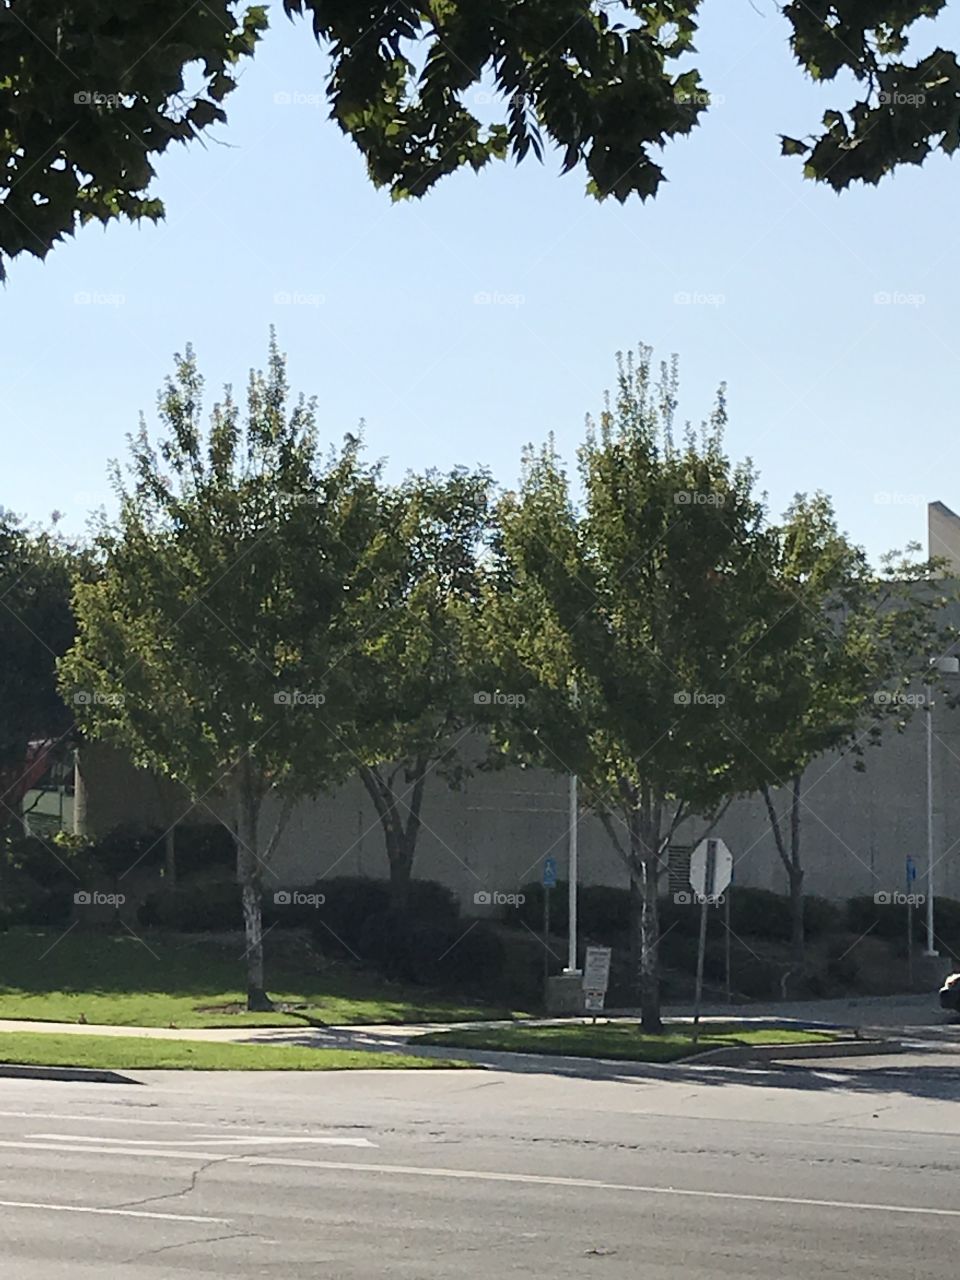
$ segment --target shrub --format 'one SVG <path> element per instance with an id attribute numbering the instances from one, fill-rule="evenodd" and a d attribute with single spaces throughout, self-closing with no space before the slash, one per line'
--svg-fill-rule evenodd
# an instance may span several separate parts
<path id="1" fill-rule="evenodd" d="M 356 876 L 343 876 L 318 882 L 310 891 L 324 894 L 323 907 L 308 910 L 302 922 L 310 928 L 316 945 L 323 950 L 339 949 L 363 955 L 361 938 L 370 920 L 393 913 L 389 881 Z M 409 920 L 454 927 L 459 917 L 459 904 L 455 894 L 438 882 L 413 879 L 410 884 Z M 285 913 L 283 919 L 290 923 L 291 917 Z"/>
<path id="2" fill-rule="evenodd" d="M 873 937 L 894 940 L 905 937 L 907 923 L 906 906 L 889 904 L 878 904 L 872 895 L 864 895 L 851 898 L 846 903 L 846 922 L 848 930 L 858 935 L 869 934 Z"/>
<path id="3" fill-rule="evenodd" d="M 159 890 L 149 895 L 138 910 L 138 922 L 145 927 L 155 926 L 176 931 L 195 932 L 237 930 L 243 927 L 243 920 L 240 889 L 234 880 L 210 878 Z"/>
<path id="4" fill-rule="evenodd" d="M 412 879 L 409 888 L 409 904 L 410 914 L 413 918 L 439 924 L 455 925 L 460 916 L 460 904 L 457 895 L 449 888 L 438 882 L 429 880 Z"/>
<path id="5" fill-rule="evenodd" d="M 615 940 L 630 929 L 630 890 L 604 885 L 585 885 L 580 888 L 578 898 L 578 926 L 584 937 L 605 943 Z M 507 923 L 520 922 L 539 935 L 542 931 L 544 920 L 544 898 L 546 891 L 538 881 L 532 881 L 520 886 L 525 900 L 517 909 L 516 917 L 507 917 Z M 568 933 L 568 881 L 558 881 L 556 888 L 551 891 L 551 934 L 562 937 Z"/>
<path id="6" fill-rule="evenodd" d="M 126 872 L 135 866 L 139 869 L 157 868 L 162 862 L 164 850 L 163 830 L 159 829 L 145 829 L 122 826 L 94 839 L 87 844 L 86 855 L 98 872 L 114 882 Z"/>
<path id="7" fill-rule="evenodd" d="M 734 933 L 743 936 L 752 936 L 772 940 L 789 941 L 791 934 L 791 917 L 790 902 L 787 896 L 762 889 L 735 885 L 730 892 L 730 926 Z"/>
<path id="8" fill-rule="evenodd" d="M 845 914 L 842 906 L 825 898 L 815 895 L 806 895 L 804 902 L 804 922 L 805 936 L 809 938 L 822 937 L 837 932 L 843 928 Z"/>
<path id="9" fill-rule="evenodd" d="M 233 835 L 225 825 L 219 822 L 178 824 L 175 829 L 175 856 L 178 879 L 187 879 L 195 876 L 222 871 L 225 879 L 227 873 L 234 870 L 236 859 L 236 843 Z M 160 846 L 162 856 L 163 841 L 161 837 Z"/>
<path id="10" fill-rule="evenodd" d="M 493 925 L 483 922 L 466 928 L 455 924 L 416 920 L 388 909 L 367 919 L 360 932 L 358 943 L 360 956 L 389 979 L 465 992 L 495 994 L 502 989 L 505 967 L 505 949 Z"/>
<path id="11" fill-rule="evenodd" d="M 940 941 L 954 950 L 960 948 L 960 901 L 944 897 L 936 897 L 934 907 L 934 922 L 935 934 Z"/>
<path id="12" fill-rule="evenodd" d="M 48 843 L 37 838 L 20 836 L 7 838 L 0 843 L 0 910 L 5 927 L 19 924 L 64 926 L 69 920 L 73 906 L 73 894 L 85 878 L 85 853 L 83 847 L 62 847 L 54 857 Z"/>

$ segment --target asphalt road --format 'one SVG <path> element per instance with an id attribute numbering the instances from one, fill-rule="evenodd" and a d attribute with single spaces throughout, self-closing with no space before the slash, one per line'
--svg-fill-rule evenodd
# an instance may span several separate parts
<path id="1" fill-rule="evenodd" d="M 231 1277 L 457 1280 L 507 1276 L 693 1280 L 855 1277 L 951 1280 L 957 1274 L 960 1228 L 960 1053 L 945 1051 L 870 1060 L 824 1060 L 781 1069 L 661 1068 L 645 1079 L 585 1079 L 543 1074 L 482 1071 L 402 1073 L 272 1074 L 136 1073 L 136 1084 L 90 1084 L 0 1079 L 0 1272 L 5 1280 L 86 1280 L 115 1275 L 135 1280 Z"/>

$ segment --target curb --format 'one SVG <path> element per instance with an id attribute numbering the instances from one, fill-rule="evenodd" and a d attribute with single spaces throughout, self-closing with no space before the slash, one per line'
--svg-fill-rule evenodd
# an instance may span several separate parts
<path id="1" fill-rule="evenodd" d="M 875 1040 L 857 1039 L 791 1045 L 785 1044 L 773 1045 L 741 1046 L 717 1049 L 682 1060 L 677 1065 L 695 1065 L 705 1063 L 716 1065 L 742 1065 L 750 1063 L 774 1063 L 787 1059 L 791 1061 L 826 1058 L 869 1057 L 906 1052 L 906 1047 L 898 1040 Z"/>
<path id="2" fill-rule="evenodd" d="M 32 1066 L 12 1064 L 0 1064 L 0 1077 L 75 1082 L 85 1082 L 136 1085 L 142 1083 L 112 1070 L 45 1066 Z"/>

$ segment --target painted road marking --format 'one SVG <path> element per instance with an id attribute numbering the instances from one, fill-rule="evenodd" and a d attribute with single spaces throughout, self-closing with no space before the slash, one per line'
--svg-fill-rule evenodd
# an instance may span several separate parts
<path id="1" fill-rule="evenodd" d="M 134 1139 L 93 1135 L 45 1133 L 32 1133 L 25 1136 L 29 1139 L 40 1139 L 44 1141 L 98 1143 L 129 1147 L 170 1147 L 183 1148 L 196 1146 L 305 1145 L 310 1144 L 374 1148 L 376 1144 L 365 1138 L 356 1138 L 305 1136 L 275 1137 L 269 1136 L 242 1136 L 218 1137 L 212 1135 L 194 1139 Z"/>
<path id="2" fill-rule="evenodd" d="M 0 1208 L 22 1209 L 102 1215 L 201 1224 L 232 1225 L 232 1220 L 216 1217 L 161 1213 L 113 1208 L 30 1202 L 22 1202 L 1 1200 Z"/>
<path id="3" fill-rule="evenodd" d="M 122 1147 L 73 1146 L 23 1142 L 0 1142 L 0 1147 L 86 1154 L 133 1155 L 159 1158 L 196 1160 L 202 1158 L 234 1165 L 338 1170 L 352 1172 L 552 1186 L 656 1196 L 668 1196 L 802 1207 L 812 1207 L 950 1218 L 960 1218 L 960 1209 L 950 1209 L 864 1202 L 854 1202 L 619 1183 L 555 1176 L 412 1166 L 313 1160 L 271 1156 L 141 1149 L 127 1151 Z"/>

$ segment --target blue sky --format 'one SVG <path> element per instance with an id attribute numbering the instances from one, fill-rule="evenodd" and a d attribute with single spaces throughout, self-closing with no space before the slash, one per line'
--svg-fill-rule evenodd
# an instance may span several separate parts
<path id="1" fill-rule="evenodd" d="M 16 260 L 1 298 L 5 365 L 2 422 L 7 444 L 0 504 L 38 521 L 60 508 L 70 529 L 81 530 L 88 509 L 107 499 L 106 460 L 121 455 L 142 409 L 153 422 L 156 392 L 186 342 L 194 343 L 212 402 L 225 381 L 242 388 L 250 366 L 264 363 L 269 325 L 276 325 L 294 389 L 318 396 L 323 435 L 336 440 L 365 418 L 370 453 L 390 458 L 390 471 L 484 463 L 505 483 L 515 482 L 522 443 L 553 434 L 571 459 L 585 420 L 614 378 L 614 352 L 647 341 L 661 357 L 680 354 L 683 414 L 696 420 L 708 413 L 717 383 L 729 383 L 729 451 L 753 457 L 776 514 L 797 490 L 824 489 L 834 497 L 843 527 L 874 554 L 925 536 L 925 502 L 936 498 L 960 507 L 960 481 L 949 466 L 958 389 L 956 171 L 941 156 L 876 188 L 837 195 L 801 180 L 799 162 L 780 159 L 778 135 L 810 132 L 827 105 L 845 106 L 845 91 L 804 82 L 789 53 L 786 26 L 770 3 L 706 3 L 697 61 L 716 103 L 692 139 L 670 146 L 664 160 L 670 181 L 654 204 L 598 205 L 584 195 L 582 172 L 561 177 L 555 157 L 452 176 L 420 202 L 396 205 L 369 184 L 359 155 L 326 118 L 322 92 L 327 63 L 304 23 L 291 24 L 274 4 L 274 26 L 228 104 L 229 121 L 205 147 L 180 148 L 161 160 L 156 190 L 168 205 L 165 224 L 85 229 L 41 262 Z M 934 29 L 938 43 L 958 47 L 960 21 L 952 9 Z"/>

